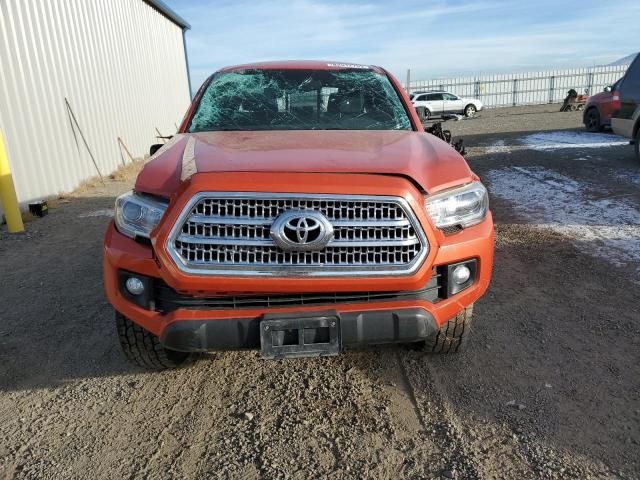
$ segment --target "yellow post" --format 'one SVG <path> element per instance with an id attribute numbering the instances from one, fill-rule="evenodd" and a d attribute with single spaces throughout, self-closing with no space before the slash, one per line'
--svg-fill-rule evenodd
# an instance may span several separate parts
<path id="1" fill-rule="evenodd" d="M 14 233 L 23 231 L 24 228 L 11 173 L 10 167 L 3 139 L 2 133 L 0 130 L 0 201 L 3 206 L 9 232 Z"/>

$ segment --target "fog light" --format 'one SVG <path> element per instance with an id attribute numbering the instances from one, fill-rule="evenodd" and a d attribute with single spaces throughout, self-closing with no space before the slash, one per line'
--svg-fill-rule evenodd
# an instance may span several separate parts
<path id="1" fill-rule="evenodd" d="M 471 275 L 470 269 L 465 265 L 459 265 L 453 270 L 452 274 L 453 280 L 456 284 L 461 285 L 467 282 Z"/>
<path id="2" fill-rule="evenodd" d="M 126 281 L 126 287 L 129 292 L 133 295 L 139 295 L 143 293 L 145 288 L 143 282 L 139 278 L 135 277 L 129 277 Z"/>

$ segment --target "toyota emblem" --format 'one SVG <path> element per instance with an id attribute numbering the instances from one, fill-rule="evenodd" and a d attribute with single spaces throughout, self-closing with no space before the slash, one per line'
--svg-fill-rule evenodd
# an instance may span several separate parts
<path id="1" fill-rule="evenodd" d="M 334 233 L 332 225 L 325 216 L 318 212 L 310 210 L 308 211 L 301 210 L 297 211 L 287 211 L 278 216 L 271 227 L 270 234 L 276 245 L 285 250 L 299 250 L 303 251 L 314 250 L 321 250 L 333 239 Z"/>

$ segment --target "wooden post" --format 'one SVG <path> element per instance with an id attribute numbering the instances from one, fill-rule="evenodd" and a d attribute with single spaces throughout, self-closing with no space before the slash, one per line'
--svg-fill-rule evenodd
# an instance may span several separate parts
<path id="1" fill-rule="evenodd" d="M 77 145 L 77 139 L 75 136 L 75 130 L 73 126 L 74 124 L 78 131 L 89 154 L 98 175 L 102 184 L 105 185 L 103 177 L 98 167 L 97 162 L 90 148 L 82 130 L 78 122 L 67 98 L 65 97 L 65 102 L 73 134 Z"/>
<path id="2" fill-rule="evenodd" d="M 132 162 L 134 161 L 134 158 L 120 137 L 117 137 L 117 140 L 120 145 L 125 151 Z"/>
<path id="3" fill-rule="evenodd" d="M 157 131 L 158 137 L 164 142 L 162 143 L 166 143 L 166 139 L 162 134 L 156 126 L 155 128 L 156 133 Z"/>

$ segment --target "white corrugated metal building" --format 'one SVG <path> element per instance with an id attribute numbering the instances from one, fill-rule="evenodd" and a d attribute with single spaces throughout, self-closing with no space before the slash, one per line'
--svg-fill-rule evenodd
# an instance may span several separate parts
<path id="1" fill-rule="evenodd" d="M 157 130 L 165 136 L 174 133 L 189 105 L 190 90 L 184 34 L 190 25 L 158 0 L 0 0 L 0 128 L 3 132 L 18 198 L 21 203 L 72 190 L 82 181 L 97 174 L 89 150 L 102 174 L 107 175 L 128 159 L 118 142 L 119 136 L 135 157 L 144 155 L 156 140 Z M 75 117 L 74 122 L 65 98 Z M 83 134 L 89 149 L 84 145 Z"/>

